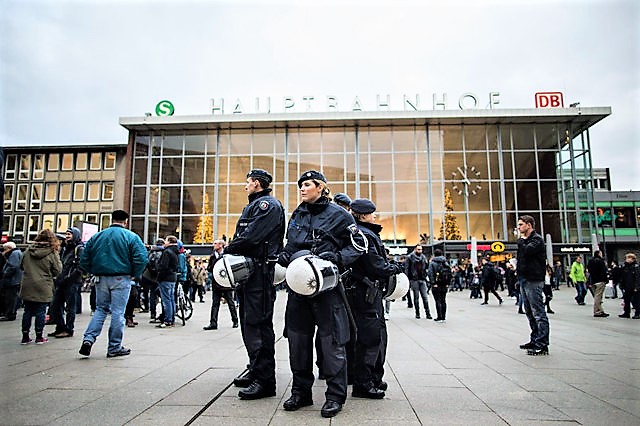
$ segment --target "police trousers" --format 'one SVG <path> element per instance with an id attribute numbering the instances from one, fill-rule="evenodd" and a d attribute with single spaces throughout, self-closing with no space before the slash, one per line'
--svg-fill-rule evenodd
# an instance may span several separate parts
<path id="1" fill-rule="evenodd" d="M 289 349 L 290 367 L 293 374 L 292 393 L 305 397 L 312 397 L 312 386 L 314 381 L 313 362 L 314 335 L 317 327 L 317 337 L 322 355 L 322 371 L 326 379 L 327 387 L 325 394 L 326 399 L 344 404 L 347 394 L 347 364 L 345 344 L 349 341 L 350 336 L 349 323 L 345 306 L 336 288 L 310 298 L 289 292 L 285 315 L 285 336 L 288 340 Z"/>

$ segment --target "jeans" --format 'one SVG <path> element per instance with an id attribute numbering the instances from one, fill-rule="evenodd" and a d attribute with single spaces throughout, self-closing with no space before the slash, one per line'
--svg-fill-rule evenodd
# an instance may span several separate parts
<path id="1" fill-rule="evenodd" d="M 579 282 L 575 282 L 575 285 L 577 293 L 575 299 L 578 304 L 583 304 L 587 293 L 586 284 L 587 283 L 583 282 L 577 281 Z"/>
<path id="2" fill-rule="evenodd" d="M 530 342 L 539 348 L 547 348 L 549 344 L 549 322 L 545 310 L 545 306 L 543 300 L 543 291 L 544 281 L 529 281 L 523 278 L 519 278 L 521 293 L 521 297 L 526 315 L 531 329 Z"/>
<path id="3" fill-rule="evenodd" d="M 434 298 L 436 309 L 437 315 L 436 319 L 441 320 L 446 320 L 446 299 L 447 289 L 445 285 L 441 288 L 434 286 L 432 288 L 432 293 Z"/>
<path id="4" fill-rule="evenodd" d="M 425 280 L 410 280 L 410 288 L 413 294 L 413 302 L 416 314 L 417 317 L 420 313 L 419 308 L 419 299 L 421 298 L 423 302 L 426 316 L 430 316 L 430 313 L 427 296 L 427 284 Z"/>
<path id="5" fill-rule="evenodd" d="M 101 332 L 107 316 L 111 314 L 109 333 L 108 353 L 115 353 L 122 349 L 122 341 L 125 324 L 124 313 L 130 292 L 131 281 L 129 276 L 99 276 L 95 284 L 96 294 L 96 310 L 85 332 L 83 341 L 94 343 Z"/>
<path id="6" fill-rule="evenodd" d="M 37 338 L 42 336 L 45 325 L 45 316 L 48 303 L 44 302 L 38 302 L 24 301 L 24 310 L 22 320 L 22 334 L 29 334 L 32 320 L 31 321 L 32 316 L 35 316 L 35 330 Z"/>
<path id="7" fill-rule="evenodd" d="M 56 332 L 61 332 L 66 331 L 73 334 L 76 315 L 77 295 L 82 283 L 78 283 L 62 284 L 57 287 L 54 294 L 50 309 L 51 318 L 56 324 Z M 66 312 L 66 322 L 65 319 L 65 310 Z"/>
<path id="8" fill-rule="evenodd" d="M 163 311 L 163 322 L 166 324 L 171 324 L 175 323 L 175 315 L 176 311 L 175 302 L 175 288 L 176 282 L 162 281 L 158 283 L 158 288 L 160 292 Z"/>

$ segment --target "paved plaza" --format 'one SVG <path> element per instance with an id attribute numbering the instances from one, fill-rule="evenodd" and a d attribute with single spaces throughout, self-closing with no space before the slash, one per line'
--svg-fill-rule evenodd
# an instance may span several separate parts
<path id="1" fill-rule="evenodd" d="M 287 342 L 282 336 L 286 292 L 279 292 L 275 315 L 277 376 L 277 396 L 255 401 L 239 401 L 232 379 L 244 370 L 247 359 L 239 329 L 233 329 L 226 306 L 221 306 L 220 328 L 214 332 L 201 330 L 208 323 L 210 292 L 205 303 L 195 303 L 194 317 L 184 326 L 161 330 L 148 323 L 149 314 L 137 314 L 138 327 L 125 329 L 125 345 L 133 350 L 129 357 L 106 359 L 107 327 L 94 346 L 90 359 L 77 355 L 89 317 L 87 294 L 84 313 L 77 318 L 76 333 L 73 338 L 55 339 L 44 345 L 20 345 L 20 321 L 0 323 L 0 423 L 4 425 L 269 425 L 340 424 L 413 425 L 427 424 L 494 425 L 576 424 L 593 425 L 640 425 L 640 320 L 620 319 L 620 299 L 606 299 L 605 310 L 613 315 L 607 319 L 593 318 L 590 297 L 586 306 L 577 306 L 573 300 L 574 290 L 562 287 L 552 302 L 550 356 L 530 357 L 517 347 L 528 340 L 528 323 L 508 297 L 501 307 L 494 298 L 487 307 L 469 298 L 469 291 L 449 293 L 447 323 L 440 324 L 424 319 L 417 320 L 405 302 L 394 301 L 388 326 L 389 344 L 385 378 L 389 385 L 385 399 L 376 401 L 349 397 L 341 413 L 331 420 L 320 417 L 326 383 L 318 380 L 313 390 L 314 405 L 295 412 L 284 412 L 282 404 L 290 394 L 291 381 Z"/>

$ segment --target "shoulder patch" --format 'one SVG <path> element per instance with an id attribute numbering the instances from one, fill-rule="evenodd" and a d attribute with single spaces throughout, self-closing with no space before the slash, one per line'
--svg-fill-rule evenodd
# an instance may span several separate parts
<path id="1" fill-rule="evenodd" d="M 269 202 L 265 200 L 261 201 L 260 200 L 259 207 L 262 210 L 267 210 L 269 207 Z"/>
<path id="2" fill-rule="evenodd" d="M 350 232 L 352 235 L 356 235 L 358 233 L 358 229 L 357 225 L 353 224 L 347 227 Z"/>

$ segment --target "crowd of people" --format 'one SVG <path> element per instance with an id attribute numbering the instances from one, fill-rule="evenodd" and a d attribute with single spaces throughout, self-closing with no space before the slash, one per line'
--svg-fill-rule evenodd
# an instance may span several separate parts
<path id="1" fill-rule="evenodd" d="M 622 317 L 640 319 L 640 268 L 633 253 L 626 254 L 624 265 L 608 267 L 598 250 L 585 266 L 580 255 L 566 272 L 559 261 L 552 266 L 546 257 L 545 245 L 531 216 L 523 215 L 518 220 L 518 251 L 516 257 L 504 263 L 494 263 L 490 256 L 483 256 L 477 265 L 468 260 L 451 262 L 438 247 L 428 259 L 420 243 L 407 255 L 395 260 L 383 246 L 374 201 L 362 198 L 352 200 L 345 193 L 331 194 L 326 177 L 315 169 L 304 172 L 298 180 L 301 201 L 286 224 L 283 205 L 271 194 L 272 174 L 255 168 L 247 173 L 245 189 L 248 199 L 229 242 L 216 239 L 209 260 L 193 259 L 176 236 L 169 235 L 146 247 L 138 235 L 127 229 L 129 215 L 120 209 L 112 213 L 112 225 L 82 243 L 79 228 L 69 228 L 63 237 L 43 229 L 24 253 L 11 242 L 3 244 L 0 321 L 16 321 L 18 306 L 23 306 L 21 344 L 31 344 L 31 319 L 35 318 L 35 344 L 47 343 L 47 337 L 65 338 L 74 336 L 75 315 L 81 308 L 79 291 L 90 277 L 92 317 L 84 333 L 79 353 L 88 358 L 109 315 L 107 358 L 131 355 L 131 350 L 122 345 L 125 327 L 136 327 L 134 311 L 147 312 L 157 328 L 175 327 L 177 289 L 182 290 L 191 301 L 204 302 L 204 295 L 210 290 L 212 299 L 209 323 L 202 330 L 217 330 L 220 304 L 227 304 L 234 329 L 239 327 L 247 354 L 247 366 L 234 380 L 240 400 L 267 398 L 276 395 L 274 311 L 276 266 L 286 269 L 287 301 L 283 336 L 288 340 L 290 369 L 293 377 L 291 394 L 282 406 L 288 412 L 313 404 L 314 354 L 319 378 L 327 382 L 321 416 L 329 418 L 338 414 L 347 400 L 348 384 L 353 398 L 383 399 L 388 386 L 383 377 L 388 338 L 386 325 L 392 301 L 385 300 L 393 279 L 405 274 L 410 286 L 403 299 L 419 320 L 423 316 L 443 325 L 447 317 L 447 292 L 469 290 L 471 299 L 483 299 L 480 305 L 488 305 L 492 294 L 500 306 L 505 301 L 498 291 L 506 289 L 528 321 L 531 337 L 519 347 L 532 356 L 549 354 L 549 314 L 554 314 L 550 302 L 563 281 L 576 289 L 576 304 L 583 305 L 588 290 L 594 295 L 593 317 L 606 318 L 602 300 L 609 280 L 623 292 L 624 306 Z M 245 274 L 235 282 L 216 277 L 217 267 L 233 257 L 246 260 Z M 45 324 L 55 325 L 55 329 L 45 337 Z M 428 306 L 431 292 L 435 312 Z"/>

